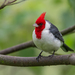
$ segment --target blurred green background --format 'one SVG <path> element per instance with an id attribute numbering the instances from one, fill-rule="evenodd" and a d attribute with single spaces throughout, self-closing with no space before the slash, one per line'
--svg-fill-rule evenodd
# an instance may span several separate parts
<path id="1" fill-rule="evenodd" d="M 34 27 L 32 26 L 35 22 L 38 17 L 39 17 L 42 12 L 47 12 L 46 15 L 45 19 L 50 21 L 52 23 L 57 26 L 60 31 L 69 27 L 75 24 L 75 0 L 25 0 L 27 1 L 14 5 L 5 7 L 4 9 L 0 10 L 0 50 L 14 46 L 18 44 L 20 44 L 26 42 L 30 40 L 32 40 L 32 34 Z M 22 75 L 20 74 L 25 75 L 75 75 L 75 66 L 67 65 L 57 66 L 59 65 L 55 66 L 48 66 L 40 67 L 42 66 L 36 67 L 17 67 L 5 66 L 1 65 L 0 68 L 0 75 Z M 41 51 L 35 48 L 29 48 L 24 50 L 23 50 L 10 54 L 10 55 L 14 56 L 27 57 L 38 56 L 38 55 L 40 52 Z M 73 34 L 75 33 L 64 36 L 65 43 L 73 49 L 75 49 L 75 34 Z M 71 54 L 71 52 L 65 53 L 67 52 L 65 52 L 60 49 L 57 52 L 57 53 L 62 54 Z M 4 0 L 0 0 L 0 5 L 1 5 Z M 50 55 L 48 54 L 44 52 L 43 55 Z"/>

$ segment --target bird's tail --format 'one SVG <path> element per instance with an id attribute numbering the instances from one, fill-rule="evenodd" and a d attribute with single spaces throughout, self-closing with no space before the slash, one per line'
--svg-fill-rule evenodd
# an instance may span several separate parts
<path id="1" fill-rule="evenodd" d="M 70 48 L 64 43 L 62 47 L 61 48 L 66 52 L 71 51 L 75 51 Z"/>

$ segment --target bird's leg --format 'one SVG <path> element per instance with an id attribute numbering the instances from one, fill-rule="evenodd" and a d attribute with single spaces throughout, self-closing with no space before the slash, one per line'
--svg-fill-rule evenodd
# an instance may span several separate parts
<path id="1" fill-rule="evenodd" d="M 43 51 L 42 50 L 36 59 L 38 62 L 39 60 L 39 58 L 43 57 L 41 55 Z"/>
<path id="2" fill-rule="evenodd" d="M 55 50 L 54 50 L 52 55 L 47 56 L 49 57 L 53 57 L 55 53 Z"/>

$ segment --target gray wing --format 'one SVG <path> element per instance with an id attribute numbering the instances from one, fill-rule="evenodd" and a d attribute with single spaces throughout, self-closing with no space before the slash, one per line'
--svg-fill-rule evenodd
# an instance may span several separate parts
<path id="1" fill-rule="evenodd" d="M 57 27 L 52 24 L 51 25 L 50 29 L 49 29 L 51 33 L 53 33 L 54 36 L 63 42 L 64 42 L 64 40 L 62 36 L 62 35 L 57 28 Z"/>

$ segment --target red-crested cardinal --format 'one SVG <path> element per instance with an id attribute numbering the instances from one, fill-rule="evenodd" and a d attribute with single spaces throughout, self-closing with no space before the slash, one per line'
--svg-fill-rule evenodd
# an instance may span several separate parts
<path id="1" fill-rule="evenodd" d="M 37 58 L 38 60 L 40 56 L 41 58 L 41 53 L 44 51 L 49 53 L 53 52 L 52 57 L 54 55 L 55 51 L 56 51 L 61 47 L 64 51 L 68 52 L 69 51 L 74 51 L 72 49 L 67 46 L 64 42 L 64 40 L 61 33 L 59 31 L 56 26 L 55 26 L 50 22 L 49 21 L 44 19 L 45 17 L 46 12 L 45 12 L 41 14 L 40 17 L 36 20 L 35 24 L 32 25 L 35 27 L 35 28 L 33 32 L 33 36 L 32 34 L 33 38 L 33 41 L 37 48 L 40 48 L 38 49 L 42 50 L 38 57 Z"/>

